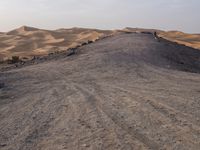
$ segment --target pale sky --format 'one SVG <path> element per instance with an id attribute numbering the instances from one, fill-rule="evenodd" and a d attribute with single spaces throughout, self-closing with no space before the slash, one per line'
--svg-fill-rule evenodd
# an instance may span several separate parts
<path id="1" fill-rule="evenodd" d="M 194 33 L 200 33 L 200 0 L 0 0 L 0 31 L 8 31 L 21 26 L 24 25 L 41 28 L 50 29 L 64 28 L 77 27 L 84 27 L 104 29 L 118 29 L 126 27 L 131 27 L 152 28 L 168 30 L 180 30 L 185 32 Z"/>

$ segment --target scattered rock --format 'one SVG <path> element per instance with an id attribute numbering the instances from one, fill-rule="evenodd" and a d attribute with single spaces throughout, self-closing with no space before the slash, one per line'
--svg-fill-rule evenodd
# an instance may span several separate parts
<path id="1" fill-rule="evenodd" d="M 75 50 L 75 48 L 71 48 L 70 50 L 69 48 L 69 53 L 66 55 L 69 56 L 76 54 L 75 53 L 76 48 Z"/>
<path id="2" fill-rule="evenodd" d="M 89 147 L 89 145 L 88 144 L 84 144 L 81 146 L 85 147 Z"/>
<path id="3" fill-rule="evenodd" d="M 1 89 L 5 87 L 5 83 L 0 83 L 0 89 Z"/>
<path id="4" fill-rule="evenodd" d="M 0 144 L 0 147 L 4 147 L 8 145 L 6 144 Z"/>

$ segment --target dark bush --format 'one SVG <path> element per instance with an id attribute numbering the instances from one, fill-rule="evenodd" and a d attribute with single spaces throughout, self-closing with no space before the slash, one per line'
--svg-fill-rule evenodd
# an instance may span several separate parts
<path id="1" fill-rule="evenodd" d="M 89 44 L 93 43 L 93 41 L 88 41 L 88 45 Z"/>
<path id="2" fill-rule="evenodd" d="M 152 32 L 144 31 L 140 32 L 143 34 L 152 34 Z"/>
<path id="3" fill-rule="evenodd" d="M 12 56 L 12 58 L 11 62 L 14 63 L 18 63 L 20 61 L 19 56 Z"/>
<path id="4" fill-rule="evenodd" d="M 132 34 L 133 32 L 126 31 L 123 33 L 128 34 Z"/>
<path id="5" fill-rule="evenodd" d="M 87 45 L 87 43 L 85 41 L 83 44 L 82 42 L 82 46 Z"/>

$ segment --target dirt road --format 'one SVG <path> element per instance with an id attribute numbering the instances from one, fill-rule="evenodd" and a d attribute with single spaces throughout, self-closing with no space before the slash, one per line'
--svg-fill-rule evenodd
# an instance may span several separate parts
<path id="1" fill-rule="evenodd" d="M 5 71 L 0 73 L 0 82 L 6 85 L 0 89 L 0 150 L 66 150 L 118 150 L 160 149 L 179 150 L 200 150 L 200 51 L 165 41 L 156 41 L 152 35 L 144 34 L 120 34 L 85 46 L 78 49 L 76 55 L 70 56 L 20 68 Z"/>

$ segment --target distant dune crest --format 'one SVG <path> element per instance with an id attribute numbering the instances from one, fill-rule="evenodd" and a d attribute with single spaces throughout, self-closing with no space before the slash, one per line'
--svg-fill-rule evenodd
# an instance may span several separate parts
<path id="1" fill-rule="evenodd" d="M 11 31 L 7 33 L 9 35 L 22 34 L 25 32 L 36 31 L 41 30 L 33 27 L 23 26 L 19 28 Z"/>

